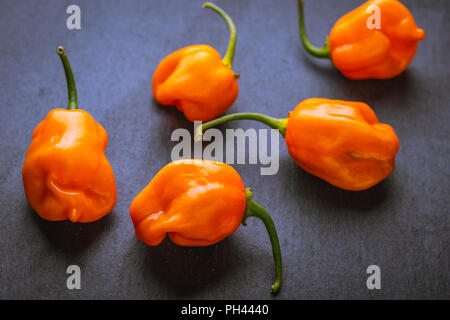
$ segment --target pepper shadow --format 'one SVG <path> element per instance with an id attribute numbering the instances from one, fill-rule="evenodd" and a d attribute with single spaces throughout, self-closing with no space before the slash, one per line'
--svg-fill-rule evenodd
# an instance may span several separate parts
<path id="1" fill-rule="evenodd" d="M 230 272 L 233 268 L 231 248 L 233 245 L 228 237 L 217 244 L 201 247 L 186 247 L 175 245 L 167 236 L 160 245 L 154 247 L 148 246 L 140 242 L 138 247 L 139 253 L 142 257 L 143 265 L 141 269 L 144 274 L 144 278 L 150 275 L 150 281 L 156 280 L 172 291 L 176 296 L 181 298 L 191 296 L 196 292 L 201 291 L 218 283 L 220 279 Z"/>
<path id="2" fill-rule="evenodd" d="M 170 106 L 162 105 L 157 102 L 153 96 L 151 96 L 149 104 L 152 112 L 159 119 L 161 134 L 159 135 L 161 139 L 161 144 L 166 145 L 169 151 L 178 141 L 171 141 L 171 136 L 174 130 L 179 129 L 186 129 L 193 134 L 193 123 L 186 119 L 183 113 L 178 110 L 176 106 Z"/>
<path id="3" fill-rule="evenodd" d="M 187 120 L 183 113 L 176 108 L 176 106 L 167 106 L 159 104 L 152 96 L 150 103 L 150 108 L 157 110 L 155 111 L 159 119 L 159 131 L 164 133 L 159 135 L 160 137 L 160 142 L 166 149 L 169 156 L 171 151 L 181 140 L 172 141 L 171 138 L 173 132 L 178 129 L 185 129 L 190 133 L 191 137 L 190 141 L 191 147 L 191 158 L 194 158 L 194 149 L 195 137 L 194 122 Z M 214 128 L 224 132 L 226 128 L 239 128 L 240 121 L 233 122 L 217 125 Z M 211 141 L 202 141 L 202 152 L 206 146 L 207 146 L 215 140 Z M 227 110 L 222 114 L 218 116 L 218 117 L 233 113 L 232 111 Z"/>
<path id="4" fill-rule="evenodd" d="M 319 74 L 321 78 L 326 79 L 332 79 L 333 77 L 342 76 L 338 70 L 334 66 L 330 59 L 324 59 L 313 57 L 305 51 L 301 45 L 298 49 L 299 52 L 298 57 L 304 62 L 303 66 L 311 70 L 311 72 Z M 310 72 L 304 72 L 305 76 L 311 74 Z"/>
<path id="5" fill-rule="evenodd" d="M 389 178 L 366 190 L 358 191 L 350 191 L 341 189 L 307 172 L 295 164 L 292 159 L 284 158 L 281 161 L 280 166 L 287 168 L 281 172 L 284 177 L 279 178 L 289 180 L 290 189 L 290 193 L 303 195 L 300 197 L 290 197 L 291 201 L 298 201 L 298 207 L 302 208 L 302 203 L 306 198 L 308 202 L 316 203 L 320 203 L 330 210 L 323 210 L 334 216 L 337 212 L 342 212 L 347 215 L 357 215 L 367 217 L 367 214 L 376 213 L 378 208 L 382 206 L 395 192 L 391 192 L 394 188 L 392 178 Z"/>
<path id="6" fill-rule="evenodd" d="M 420 83 L 413 70 L 408 69 L 399 75 L 390 79 L 374 79 L 352 80 L 347 78 L 340 74 L 336 80 L 336 87 L 338 91 L 343 93 L 345 97 L 349 97 L 353 100 L 362 101 L 366 102 L 374 108 L 382 108 L 383 103 L 395 106 L 395 108 L 404 107 L 409 105 L 409 103 L 405 103 L 405 97 L 408 97 L 410 92 L 414 92 L 420 87 Z"/>
<path id="7" fill-rule="evenodd" d="M 394 78 L 388 79 L 368 79 L 354 80 L 346 77 L 327 59 L 318 59 L 310 56 L 303 52 L 301 55 L 304 61 L 303 66 L 308 69 L 305 73 L 305 77 L 310 77 L 309 80 L 325 87 L 333 93 L 333 97 L 328 98 L 347 100 L 362 101 L 372 105 L 372 107 L 377 107 L 383 102 L 391 104 L 395 104 L 395 106 L 406 106 L 410 104 L 404 102 L 404 98 L 410 95 L 408 93 L 421 89 L 421 80 L 416 74 L 411 66 Z M 314 76 L 309 76 L 314 73 Z"/>
<path id="8" fill-rule="evenodd" d="M 175 105 L 163 105 L 158 103 L 152 95 L 150 101 L 150 107 L 159 117 L 163 117 L 165 121 L 166 126 L 171 127 L 177 127 L 175 128 L 181 127 L 189 129 L 193 125 L 190 121 L 185 118 L 183 112 L 179 111 Z"/>
<path id="9" fill-rule="evenodd" d="M 96 221 L 87 223 L 73 223 L 68 220 L 62 221 L 48 221 L 42 218 L 29 206 L 29 211 L 27 214 L 33 215 L 33 220 L 47 240 L 50 245 L 55 248 L 68 254 L 78 254 L 88 249 L 90 245 L 101 238 L 107 231 L 112 229 L 114 224 L 114 219 L 113 217 L 115 214 L 114 210 L 102 218 Z"/>

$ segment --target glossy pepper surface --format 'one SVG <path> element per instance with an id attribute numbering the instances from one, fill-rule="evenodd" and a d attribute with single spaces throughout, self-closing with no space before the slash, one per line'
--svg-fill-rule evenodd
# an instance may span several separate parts
<path id="1" fill-rule="evenodd" d="M 206 3 L 204 7 L 213 9 L 225 19 L 230 30 L 230 39 L 227 53 L 223 59 L 215 49 L 207 45 L 194 45 L 183 48 L 171 54 L 162 60 L 154 72 L 152 83 L 153 94 L 156 101 L 163 105 L 174 105 L 191 121 L 208 121 L 218 116 L 228 109 L 237 98 L 239 89 L 237 81 L 238 75 L 232 71 L 232 63 L 235 49 L 236 31 L 234 24 L 227 14 L 221 9 L 210 3 Z"/>
<path id="2" fill-rule="evenodd" d="M 331 58 L 332 62 L 341 72 L 345 76 L 351 79 L 365 79 L 369 78 L 384 79 L 395 77 L 404 71 L 413 59 L 417 50 L 418 42 L 425 38 L 425 31 L 417 27 L 414 19 L 410 12 L 399 0 L 374 0 L 368 1 L 359 7 L 340 18 L 335 24 L 331 31 L 326 44 L 321 48 L 314 47 L 306 37 L 303 14 L 303 0 L 299 0 L 299 21 L 301 40 L 306 50 L 314 56 L 322 58 Z"/>
<path id="3" fill-rule="evenodd" d="M 271 240 L 277 277 L 272 291 L 277 291 L 281 283 L 281 256 L 277 234 L 272 220 L 264 209 L 252 200 L 252 192 L 244 187 L 243 181 L 237 172 L 227 164 L 210 160 L 185 159 L 175 161 L 170 163 L 160 170 L 147 186 L 136 196 L 130 207 L 130 213 L 135 229 L 135 236 L 148 245 L 153 246 L 160 244 L 167 234 L 174 243 L 183 246 L 207 246 L 217 243 L 232 234 L 250 216 L 256 216 L 264 222 Z"/>
<path id="4" fill-rule="evenodd" d="M 104 154 L 107 143 L 107 134 L 104 128 L 86 111 L 80 110 L 77 106 L 75 85 L 72 72 L 63 48 L 59 47 L 58 52 L 63 62 L 69 89 L 69 109 L 52 109 L 43 121 L 34 130 L 31 144 L 26 155 L 22 171 L 23 182 L 26 196 L 30 205 L 42 218 L 52 221 L 69 220 L 73 222 L 89 222 L 99 219 L 111 211 L 116 201 L 116 186 L 112 168 Z"/>
<path id="5" fill-rule="evenodd" d="M 290 155 L 299 166 L 308 172 L 342 189 L 356 191 L 367 189 L 378 183 L 390 175 L 394 169 L 395 163 L 395 156 L 399 149 L 399 141 L 391 126 L 379 122 L 373 110 L 366 103 L 314 98 L 301 101 L 287 119 L 278 119 L 259 114 L 249 113 L 241 113 L 228 115 L 204 124 L 198 127 L 197 137 L 202 137 L 202 131 L 212 126 L 232 120 L 241 119 L 248 119 L 260 121 L 278 130 L 285 138 Z"/>

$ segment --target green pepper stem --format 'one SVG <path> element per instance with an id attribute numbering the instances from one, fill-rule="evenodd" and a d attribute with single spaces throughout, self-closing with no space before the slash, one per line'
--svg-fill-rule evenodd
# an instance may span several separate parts
<path id="1" fill-rule="evenodd" d="M 303 0 L 298 0 L 299 25 L 300 37 L 303 45 L 307 52 L 312 55 L 318 58 L 330 58 L 330 51 L 328 42 L 328 38 L 324 46 L 321 48 L 314 46 L 309 40 L 306 34 L 304 18 L 304 15 Z"/>
<path id="2" fill-rule="evenodd" d="M 57 48 L 57 52 L 62 62 L 64 69 L 67 83 L 68 91 L 68 108 L 66 109 L 71 110 L 78 109 L 77 102 L 77 94 L 75 82 L 71 67 L 64 49 L 61 45 Z"/>
<path id="3" fill-rule="evenodd" d="M 229 121 L 238 120 L 253 120 L 261 122 L 271 127 L 271 128 L 279 130 L 279 131 L 284 138 L 285 136 L 287 126 L 288 118 L 280 119 L 282 118 L 275 118 L 265 115 L 258 113 L 233 113 L 235 114 L 226 115 L 207 122 L 196 128 L 195 140 L 200 142 L 203 138 L 203 131 L 209 128 Z"/>
<path id="4" fill-rule="evenodd" d="M 205 8 L 209 8 L 213 10 L 221 16 L 225 21 L 226 22 L 229 29 L 230 34 L 227 52 L 226 53 L 222 61 L 226 67 L 230 68 L 231 70 L 235 51 L 236 41 L 236 28 L 233 21 L 232 20 L 229 16 L 224 10 L 210 2 L 206 2 L 203 6 Z"/>
<path id="5" fill-rule="evenodd" d="M 251 216 L 259 218 L 264 224 L 269 235 L 270 240 L 272 248 L 274 263 L 275 263 L 276 279 L 272 287 L 272 292 L 275 293 L 279 290 L 282 282 L 282 264 L 281 251 L 278 237 L 276 229 L 272 219 L 265 209 L 257 203 L 251 199 L 253 195 L 250 188 L 246 188 L 247 207 L 244 216 L 242 220 L 242 224 L 246 227 L 246 219 Z"/>

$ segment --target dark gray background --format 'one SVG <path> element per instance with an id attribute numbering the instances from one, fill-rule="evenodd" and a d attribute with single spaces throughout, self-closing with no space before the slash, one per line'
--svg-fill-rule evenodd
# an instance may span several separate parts
<path id="1" fill-rule="evenodd" d="M 153 99 L 151 91 L 152 74 L 161 59 L 175 50 L 191 44 L 207 43 L 223 54 L 227 47 L 228 31 L 224 22 L 214 13 L 201 7 L 203 1 L 31 1 L 1 0 L 0 5 L 0 213 L 0 298 L 118 299 L 271 299 L 270 288 L 274 275 L 270 244 L 262 223 L 254 219 L 218 245 L 200 248 L 177 247 L 167 239 L 158 247 L 148 247 L 135 238 L 129 211 L 130 202 L 161 168 L 170 161 L 172 131 L 179 127 L 193 130 L 191 125 L 174 107 L 161 107 Z M 352 81 L 345 78 L 328 62 L 308 57 L 301 46 L 298 33 L 296 1 L 216 1 L 233 17 L 239 32 L 233 69 L 240 74 L 240 96 L 229 112 L 249 111 L 284 117 L 303 99 L 317 97 L 364 101 L 374 109 L 380 120 L 394 126 L 400 142 L 395 171 L 388 179 L 369 190 L 356 193 L 340 190 L 301 170 L 289 157 L 284 142 L 280 137 L 280 170 L 276 176 L 259 176 L 259 165 L 234 165 L 247 185 L 254 187 L 255 199 L 271 213 L 278 229 L 284 262 L 284 284 L 276 299 L 313 299 L 450 298 L 449 255 L 449 97 L 450 1 L 404 1 L 427 34 L 408 70 L 396 79 L 381 81 Z M 67 95 L 63 70 L 55 50 L 58 45 L 65 46 L 76 78 L 80 107 L 89 112 L 108 131 L 109 141 L 106 154 L 115 172 L 118 199 L 114 210 L 104 218 L 91 224 L 52 223 L 39 218 L 26 202 L 21 177 L 21 169 L 33 130 L 53 107 L 66 107 Z M 306 2 L 308 32 L 313 43 L 321 45 L 336 19 L 360 4 L 357 0 L 317 0 Z M 373 263 L 381 267 L 383 289 L 371 291 L 366 288 L 366 268 Z M 82 12 L 82 31 L 66 29 L 66 7 L 78 3 Z M 66 289 L 66 267 L 71 264 L 81 265 L 82 290 Z M 253 122 L 239 121 L 220 128 L 265 128 Z"/>

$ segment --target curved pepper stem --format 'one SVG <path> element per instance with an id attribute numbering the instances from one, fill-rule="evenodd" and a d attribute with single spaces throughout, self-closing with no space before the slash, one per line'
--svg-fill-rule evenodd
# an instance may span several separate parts
<path id="1" fill-rule="evenodd" d="M 64 49 L 61 45 L 57 48 L 57 52 L 62 62 L 64 69 L 67 83 L 68 91 L 68 108 L 66 109 L 71 110 L 78 109 L 77 100 L 77 94 L 74 77 L 72 72 L 71 67 Z"/>
<path id="2" fill-rule="evenodd" d="M 289 118 L 280 119 L 282 118 L 275 118 L 265 115 L 258 113 L 233 113 L 235 114 L 226 115 L 207 122 L 200 126 L 196 127 L 195 141 L 201 141 L 203 138 L 203 131 L 209 128 L 229 121 L 238 120 L 253 120 L 261 122 L 271 127 L 271 128 L 279 130 L 282 136 L 285 137 L 288 119 Z"/>
<path id="3" fill-rule="evenodd" d="M 222 60 L 225 66 L 231 69 L 232 67 L 233 60 L 235 51 L 236 41 L 236 28 L 233 21 L 232 20 L 224 10 L 210 2 L 206 2 L 205 4 L 204 2 L 203 8 L 209 8 L 213 10 L 221 16 L 225 21 L 226 22 L 229 29 L 230 34 L 227 52 Z"/>
<path id="4" fill-rule="evenodd" d="M 242 222 L 243 225 L 246 226 L 246 219 L 252 216 L 261 219 L 265 226 L 268 232 L 272 247 L 273 257 L 275 265 L 276 275 L 276 279 L 272 287 L 272 292 L 275 293 L 279 290 L 282 280 L 282 263 L 281 252 L 280 248 L 279 241 L 276 229 L 272 219 L 265 209 L 257 203 L 251 199 L 253 195 L 251 188 L 246 188 L 247 205 Z"/>
<path id="5" fill-rule="evenodd" d="M 304 19 L 304 17 L 303 0 L 298 0 L 299 25 L 300 37 L 303 45 L 307 52 L 316 57 L 321 58 L 330 58 L 330 51 L 328 42 L 328 38 L 326 44 L 321 48 L 314 46 L 309 40 L 306 34 Z"/>

